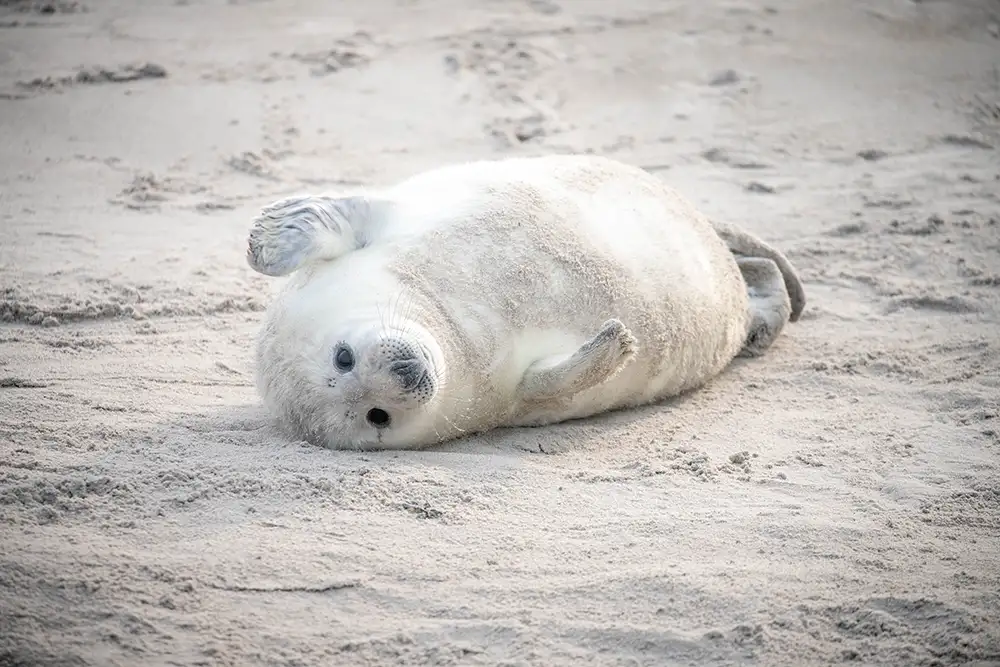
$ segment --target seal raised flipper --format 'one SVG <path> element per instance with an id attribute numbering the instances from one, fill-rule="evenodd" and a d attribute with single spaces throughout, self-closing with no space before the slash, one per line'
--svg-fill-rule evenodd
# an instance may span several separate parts
<path id="1" fill-rule="evenodd" d="M 367 245 L 369 238 L 369 229 L 377 202 L 366 196 L 359 195 L 345 196 L 302 195 L 280 199 L 263 208 L 253 222 L 249 233 L 246 257 L 250 266 L 259 273 L 270 276 L 285 276 L 312 262 L 334 260 L 351 251 Z"/>
<path id="2" fill-rule="evenodd" d="M 798 321 L 806 303 L 806 298 L 803 286 L 796 270 L 782 253 L 748 231 L 736 225 L 712 220 L 711 224 L 718 235 L 728 246 L 731 252 L 739 256 L 765 258 L 773 261 L 779 269 L 791 304 L 790 321 Z"/>
<path id="3" fill-rule="evenodd" d="M 518 387 L 517 398 L 522 402 L 542 402 L 572 398 L 577 394 L 600 384 L 614 375 L 634 357 L 637 348 L 634 336 L 620 320 L 612 319 L 604 323 L 599 333 L 575 351 L 567 355 L 555 355 L 535 361 L 525 372 Z"/>

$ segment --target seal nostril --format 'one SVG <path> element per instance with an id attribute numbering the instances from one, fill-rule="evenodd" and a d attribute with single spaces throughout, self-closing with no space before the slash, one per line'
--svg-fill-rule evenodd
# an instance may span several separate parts
<path id="1" fill-rule="evenodd" d="M 415 358 L 398 359 L 391 363 L 389 367 L 392 372 L 396 374 L 400 381 L 404 391 L 410 391 L 417 387 L 423 379 L 426 374 L 426 370 L 422 362 Z"/>
<path id="2" fill-rule="evenodd" d="M 367 421 L 375 427 L 378 428 L 385 428 L 389 426 L 391 419 L 389 414 L 384 410 L 378 408 L 374 408 L 369 410 L 366 416 Z"/>

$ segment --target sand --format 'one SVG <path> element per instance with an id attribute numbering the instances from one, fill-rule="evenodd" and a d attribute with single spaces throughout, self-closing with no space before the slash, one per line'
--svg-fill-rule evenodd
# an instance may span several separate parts
<path id="1" fill-rule="evenodd" d="M 1000 6 L 996 1 L 735 0 L 724 2 L 553 0 L 287 0 L 85 0 L 81 2 L 5 1 L 0 9 L 0 665 L 787 665 L 999 665 L 1000 659 Z M 439 164 L 482 157 L 587 151 L 645 166 L 713 214 L 745 225 L 787 252 L 806 280 L 808 309 L 764 358 L 738 361 L 707 388 L 660 405 L 542 429 L 502 430 L 417 453 L 352 453 L 317 449 L 277 433 L 259 406 L 252 379 L 252 341 L 277 282 L 254 274 L 244 262 L 245 232 L 259 206 L 294 192 L 390 181 Z"/>

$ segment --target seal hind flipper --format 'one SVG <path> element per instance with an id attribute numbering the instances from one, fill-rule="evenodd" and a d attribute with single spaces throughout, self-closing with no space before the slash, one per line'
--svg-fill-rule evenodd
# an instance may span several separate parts
<path id="1" fill-rule="evenodd" d="M 796 270 L 782 252 L 774 248 L 748 231 L 730 223 L 725 223 L 712 220 L 711 223 L 718 236 L 726 243 L 732 253 L 746 257 L 766 258 L 773 261 L 780 271 L 791 305 L 790 321 L 798 321 L 806 303 L 806 298 L 803 286 Z"/>
<path id="2" fill-rule="evenodd" d="M 363 196 L 350 196 L 338 197 L 315 195 L 285 197 L 263 208 L 253 222 L 249 233 L 246 257 L 249 264 L 255 271 L 270 276 L 286 276 L 312 262 L 334 260 L 353 250 L 365 246 L 368 241 L 367 227 L 372 213 L 372 201 Z"/>
<path id="3" fill-rule="evenodd" d="M 546 357 L 534 362 L 524 373 L 518 388 L 518 398 L 523 402 L 531 402 L 568 399 L 581 392 L 598 385 L 613 376 L 633 358 L 637 350 L 636 339 L 620 320 L 613 319 L 605 322 L 598 334 L 571 354 Z"/>
<path id="4" fill-rule="evenodd" d="M 783 276 L 776 262 L 768 258 L 752 257 L 738 257 L 737 262 L 748 289 L 750 314 L 751 317 L 744 346 L 738 355 L 744 357 L 756 357 L 764 353 L 779 336 L 785 324 L 789 321 L 792 310 L 791 302 Z"/>

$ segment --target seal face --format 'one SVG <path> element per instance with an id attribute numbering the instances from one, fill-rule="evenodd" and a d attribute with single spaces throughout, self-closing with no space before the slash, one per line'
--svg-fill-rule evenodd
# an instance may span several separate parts
<path id="1" fill-rule="evenodd" d="M 782 254 L 739 227 L 709 221 L 669 188 L 642 170 L 602 158 L 583 156 L 553 156 L 467 163 L 434 169 L 376 192 L 293 196 L 265 207 L 251 226 L 246 259 L 260 274 L 289 277 L 268 311 L 257 347 L 257 380 L 265 404 L 298 437 L 333 448 L 414 448 L 501 426 L 540 425 L 646 403 L 696 388 L 718 373 L 737 355 L 758 356 L 769 348 L 789 320 L 796 320 L 804 307 L 804 292 L 794 269 Z"/>
<path id="2" fill-rule="evenodd" d="M 329 388 L 341 387 L 341 393 L 357 407 L 358 398 L 367 398 L 374 406 L 365 412 L 366 421 L 375 428 L 387 428 L 391 425 L 393 408 L 405 409 L 414 406 L 422 406 L 430 402 L 435 394 L 436 381 L 433 372 L 433 363 L 427 353 L 420 350 L 420 344 L 401 335 L 388 332 L 382 332 L 362 346 L 362 357 L 358 361 L 350 344 L 344 341 L 337 342 L 333 350 L 333 370 L 328 381 Z"/>
<path id="3" fill-rule="evenodd" d="M 267 325 L 259 342 L 258 384 L 265 400 L 300 437 L 336 447 L 369 448 L 391 445 L 415 430 L 419 432 L 433 407 L 445 375 L 441 356 L 429 334 L 417 325 L 402 327 L 386 324 L 381 316 L 366 318 L 354 316 L 339 319 L 336 296 L 328 300 L 332 309 L 325 313 L 320 306 L 326 303 L 308 289 L 291 291 L 287 296 L 280 319 Z"/>

